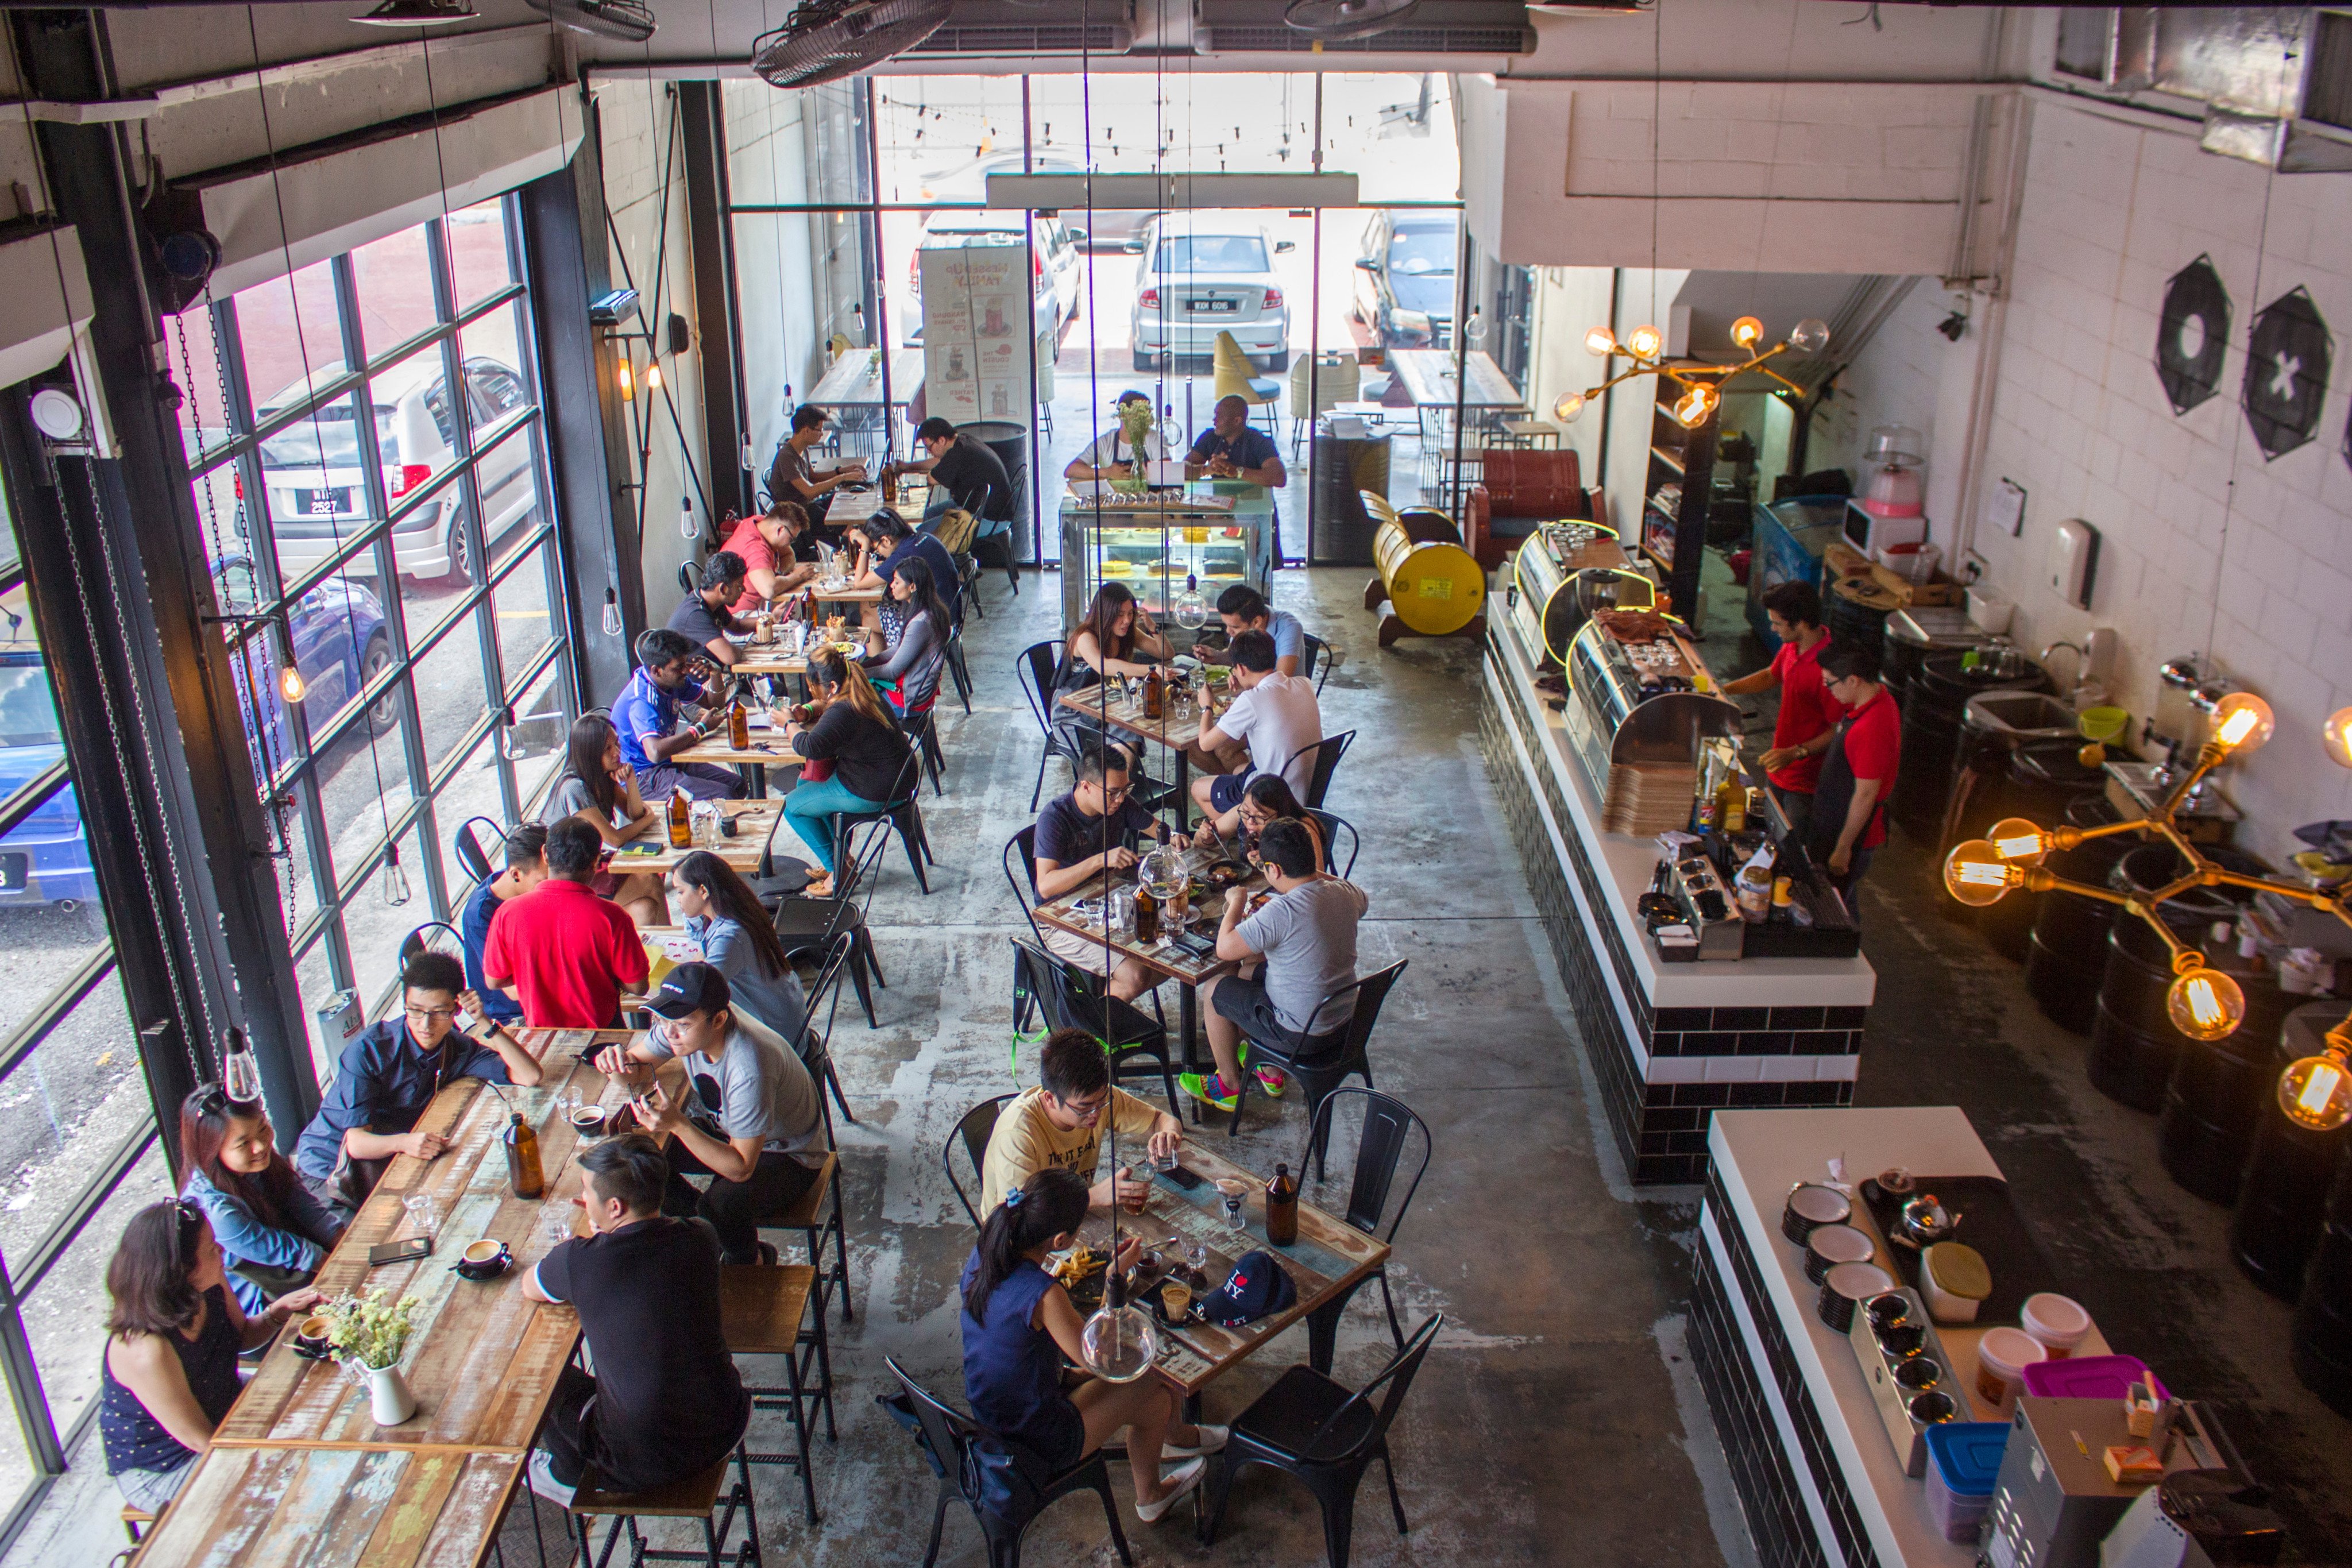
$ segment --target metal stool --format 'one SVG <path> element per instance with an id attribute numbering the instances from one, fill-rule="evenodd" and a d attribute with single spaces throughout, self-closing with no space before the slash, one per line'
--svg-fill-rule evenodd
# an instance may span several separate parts
<path id="1" fill-rule="evenodd" d="M 637 1493 L 609 1492 L 599 1486 L 593 1468 L 583 1479 L 567 1511 L 567 1522 L 577 1520 L 582 1557 L 604 1568 L 625 1529 L 631 1546 L 630 1568 L 653 1561 L 706 1562 L 708 1568 L 722 1568 L 722 1543 L 740 1509 L 744 1520 L 744 1538 L 732 1558 L 739 1566 L 761 1563 L 757 1527 L 745 1446 L 740 1442 L 733 1453 L 695 1476 Z M 637 1519 L 642 1518 L 699 1518 L 703 1522 L 707 1547 L 700 1552 L 650 1549 L 637 1527 Z M 593 1520 L 598 1516 L 614 1519 L 601 1554 L 593 1552 Z M 726 1484 L 730 1461 L 735 1465 L 739 1478 L 731 1489 Z"/>
<path id="2" fill-rule="evenodd" d="M 782 1409 L 789 1414 L 797 1450 L 791 1454 L 749 1452 L 749 1433 L 744 1444 L 748 1464 L 781 1466 L 797 1469 L 803 1481 L 808 1523 L 818 1524 L 809 1443 L 814 1405 L 824 1406 L 828 1441 L 836 1441 L 829 1371 L 820 1366 L 813 1387 L 810 1379 L 811 1361 L 823 1362 L 827 1354 L 824 1314 L 819 1310 L 809 1331 L 802 1328 L 817 1277 L 814 1267 L 796 1265 L 726 1265 L 721 1268 L 722 1332 L 730 1354 L 780 1356 L 784 1362 L 786 1386 L 748 1384 L 755 1411 Z"/>
<path id="3" fill-rule="evenodd" d="M 125 1504 L 121 1510 L 120 1519 L 131 1542 L 135 1545 L 142 1540 L 142 1526 L 152 1526 L 156 1521 L 158 1514 Z"/>
<path id="4" fill-rule="evenodd" d="M 808 1252 L 808 1262 L 817 1272 L 814 1290 L 821 1318 L 837 1286 L 842 1295 L 842 1315 L 845 1322 L 854 1319 L 849 1300 L 845 1254 L 846 1247 L 838 1153 L 828 1151 L 809 1189 L 784 1211 L 758 1219 L 759 1228 L 802 1231 Z M 828 1236 L 833 1258 L 827 1265 Z"/>

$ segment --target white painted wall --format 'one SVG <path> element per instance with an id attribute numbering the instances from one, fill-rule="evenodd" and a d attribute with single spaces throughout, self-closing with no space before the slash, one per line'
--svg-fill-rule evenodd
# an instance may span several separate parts
<path id="1" fill-rule="evenodd" d="M 806 215 L 743 215 L 733 221 L 745 391 L 755 475 L 761 475 L 788 426 L 791 404 L 803 400 L 821 373 L 822 363 L 812 310 L 811 230 L 820 220 Z M 723 87 L 732 198 L 741 205 L 808 203 L 807 142 L 801 94 L 776 91 L 760 83 L 729 83 Z"/>
<path id="2" fill-rule="evenodd" d="M 1530 340 L 1534 347 L 1528 390 L 1536 418 L 1556 422 L 1553 407 L 1563 392 L 1583 392 L 1607 374 L 1601 362 L 1583 351 L 1582 339 L 1588 328 L 1609 321 L 1612 269 L 1599 268 L 1545 268 L 1538 272 Z M 1579 453 L 1580 478 L 1587 487 L 1597 483 L 1601 467 L 1601 408 L 1596 403 L 1567 427 L 1562 444 Z"/>
<path id="3" fill-rule="evenodd" d="M 1930 279 L 1920 279 L 1857 358 L 1838 376 L 1833 395 L 1817 407 L 1811 428 L 1804 468 L 1844 468 L 1859 491 L 1867 477 L 1864 458 L 1869 430 L 1884 424 L 1911 425 L 1927 437 L 1926 504 L 1931 540 L 1948 554 L 1956 553 L 1963 477 L 1966 469 L 1968 395 L 1984 336 L 1972 317 L 1970 330 L 1956 343 L 1936 329 L 1955 309 L 1972 308 L 1965 294 L 1948 291 Z"/>

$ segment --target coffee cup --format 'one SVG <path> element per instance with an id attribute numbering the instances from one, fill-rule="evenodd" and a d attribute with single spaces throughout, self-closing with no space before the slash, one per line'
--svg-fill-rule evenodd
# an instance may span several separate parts
<path id="1" fill-rule="evenodd" d="M 294 1352 L 306 1359 L 323 1360 L 331 1355 L 332 1348 L 329 1336 L 330 1321 L 323 1314 L 314 1314 L 301 1320 L 296 1326 L 293 1341 Z"/>
<path id="2" fill-rule="evenodd" d="M 464 1278 L 478 1280 L 494 1278 L 507 1270 L 511 1259 L 511 1252 L 505 1242 L 493 1238 L 483 1238 L 470 1244 L 462 1250 L 457 1269 Z"/>
<path id="3" fill-rule="evenodd" d="M 1192 1292 L 1188 1285 L 1171 1280 L 1161 1284 L 1159 1294 L 1163 1321 L 1172 1326 L 1185 1321 L 1190 1314 Z"/>
<path id="4" fill-rule="evenodd" d="M 602 1106 L 583 1104 L 572 1109 L 570 1118 L 575 1134 L 584 1137 L 601 1136 L 605 1129 L 605 1113 Z"/>

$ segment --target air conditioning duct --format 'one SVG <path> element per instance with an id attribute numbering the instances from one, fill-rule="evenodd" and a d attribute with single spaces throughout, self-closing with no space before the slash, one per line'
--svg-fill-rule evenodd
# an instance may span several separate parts
<path id="1" fill-rule="evenodd" d="M 1525 5 L 1516 0 L 1423 0 L 1405 23 L 1366 37 L 1352 38 L 1316 37 L 1286 25 L 1282 6 L 1261 0 L 1196 0 L 1193 35 L 1195 50 L 1203 56 L 1286 53 L 1412 58 L 1481 56 L 1494 58 L 1532 54 L 1537 41 Z"/>
<path id="2" fill-rule="evenodd" d="M 2352 171 L 2352 15 L 2312 7 L 2209 7 L 2066 8 L 2060 20 L 2053 75 L 2062 80 L 2088 82 L 2117 94 L 2152 91 L 2204 104 L 2203 149 L 2293 173 Z"/>
<path id="3" fill-rule="evenodd" d="M 1065 0 L 1037 4 L 1024 0 L 958 0 L 947 23 L 907 53 L 907 58 L 934 59 L 943 57 L 981 57 L 1009 59 L 1036 57 L 1118 56 L 1129 52 L 1136 43 L 1132 6 Z"/>

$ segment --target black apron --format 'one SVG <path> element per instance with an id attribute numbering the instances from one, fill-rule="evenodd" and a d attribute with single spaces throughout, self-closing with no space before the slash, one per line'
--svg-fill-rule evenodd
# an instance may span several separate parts
<path id="1" fill-rule="evenodd" d="M 1857 784 L 1845 752 L 1845 737 L 1860 709 L 1839 722 L 1824 756 L 1811 805 L 1805 837 L 1807 854 L 1824 874 L 1833 877 L 1842 890 L 1850 879 L 1850 873 L 1842 877 L 1831 870 L 1830 858 L 1842 835 Z M 1888 791 L 1882 791 L 1869 821 L 1856 839 L 1856 850 L 1869 838 L 1886 809 Z M 1891 700 L 1884 692 L 1872 700 Z"/>

